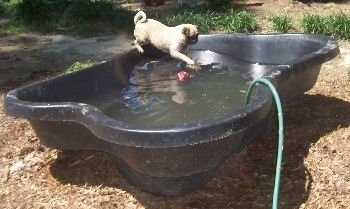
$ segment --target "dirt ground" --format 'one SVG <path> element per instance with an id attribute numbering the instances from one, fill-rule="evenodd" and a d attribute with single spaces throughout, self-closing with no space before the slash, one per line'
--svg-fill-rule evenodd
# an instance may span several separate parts
<path id="1" fill-rule="evenodd" d="M 26 120 L 10 117 L 4 114 L 1 95 L 0 107 L 0 208 L 143 208 L 175 208 L 269 208 L 271 204 L 274 175 L 274 164 L 276 153 L 276 128 L 272 127 L 265 135 L 260 137 L 239 154 L 228 159 L 221 168 L 217 177 L 193 193 L 178 197 L 162 197 L 143 192 L 127 184 L 117 171 L 108 155 L 89 151 L 61 151 L 43 147 L 34 131 Z M 280 208 L 350 208 L 350 84 L 348 75 L 350 68 L 350 41 L 339 41 L 341 54 L 323 65 L 317 82 L 313 88 L 298 99 L 288 102 L 284 107 L 285 129 L 284 162 L 283 166 L 280 195 Z M 82 39 L 59 35 L 24 34 L 19 36 L 0 37 L 0 91 L 2 95 L 10 89 L 55 75 L 58 69 L 71 64 L 77 60 L 106 60 L 132 47 L 128 36 L 111 36 Z M 262 6 L 248 6 L 252 10 L 262 13 L 279 13 L 283 11 L 296 16 L 312 11 L 330 13 L 337 11 L 350 12 L 349 3 L 337 4 L 303 3 L 293 4 L 288 0 L 266 0 Z"/>

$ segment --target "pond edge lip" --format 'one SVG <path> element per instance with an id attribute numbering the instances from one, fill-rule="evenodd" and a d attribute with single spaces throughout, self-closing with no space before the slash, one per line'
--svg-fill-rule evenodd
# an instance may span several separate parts
<path id="1" fill-rule="evenodd" d="M 144 141 L 145 139 L 131 141 L 123 134 L 135 134 L 135 136 L 152 133 L 153 137 L 161 137 L 163 143 L 167 144 L 166 147 L 175 147 L 213 141 L 219 139 L 221 134 L 216 133 L 206 139 L 193 141 L 193 137 L 191 140 L 181 140 L 174 137 L 175 133 L 197 133 L 211 126 L 217 126 L 220 124 L 227 123 L 231 125 L 240 121 L 246 116 L 258 110 L 269 102 L 271 103 L 271 96 L 266 97 L 267 90 L 259 85 L 257 89 L 265 95 L 264 98 L 260 95 L 258 100 L 254 100 L 250 104 L 223 116 L 219 117 L 215 120 L 201 122 L 200 124 L 196 123 L 179 125 L 174 126 L 140 127 L 133 125 L 129 125 L 120 121 L 111 118 L 102 113 L 102 112 L 92 105 L 74 102 L 31 102 L 18 99 L 18 92 L 25 88 L 37 84 L 33 83 L 8 92 L 4 97 L 4 109 L 6 114 L 16 117 L 26 118 L 30 120 L 55 121 L 69 121 L 78 123 L 83 125 L 94 133 L 98 137 L 112 143 L 128 146 L 153 147 L 159 147 L 158 145 Z M 327 40 L 326 46 L 314 52 L 308 54 L 300 58 L 297 62 L 275 67 L 268 73 L 262 76 L 272 81 L 276 80 L 282 72 L 291 68 L 304 62 L 313 62 L 322 63 L 329 60 L 337 55 L 339 51 L 338 44 L 335 39 L 324 35 L 304 34 L 250 34 L 252 35 L 243 34 L 246 36 L 281 36 L 290 35 L 295 36 L 302 35 L 307 37 Z M 231 36 L 236 34 L 211 34 L 201 36 L 217 36 L 226 35 Z M 237 132 L 249 126 L 236 127 L 235 125 L 236 130 L 231 129 L 231 131 Z M 46 113 L 49 108 L 52 114 Z M 66 74 L 61 76 L 70 76 Z M 39 81 L 38 83 L 46 81 Z"/>
<path id="2" fill-rule="evenodd" d="M 269 97 L 265 96 L 251 102 L 250 104 L 214 120 L 208 120 L 200 123 L 196 123 L 172 126 L 172 125 L 153 127 L 139 127 L 135 125 L 129 125 L 107 116 L 97 108 L 88 104 L 73 102 L 34 102 L 24 101 L 17 98 L 17 94 L 19 89 L 9 91 L 4 101 L 4 109 L 7 114 L 14 117 L 23 118 L 30 120 L 66 122 L 74 122 L 83 125 L 98 137 L 108 142 L 125 146 L 148 147 L 175 147 L 191 145 L 207 142 L 214 141 L 224 137 L 231 131 L 232 133 L 239 132 L 248 126 L 240 126 L 240 121 L 244 120 L 249 115 L 254 113 L 270 102 Z M 201 135 L 200 132 L 205 131 L 209 128 L 216 128 L 223 124 L 229 124 L 231 130 L 224 130 L 215 133 L 207 134 L 208 138 L 196 139 L 197 137 L 181 138 L 181 137 Z M 157 138 L 157 140 L 148 141 L 142 137 L 146 134 L 152 134 L 152 138 Z M 265 88 L 259 89 L 268 94 Z M 130 140 L 130 135 L 132 135 L 134 140 Z M 50 114 L 47 113 L 49 109 Z"/>
<path id="3" fill-rule="evenodd" d="M 199 38 L 204 37 L 202 38 L 211 37 L 228 37 L 232 36 L 245 37 L 288 37 L 288 36 L 292 37 L 296 37 L 300 36 L 306 38 L 315 42 L 322 42 L 322 43 L 326 42 L 326 45 L 316 51 L 314 51 L 303 56 L 293 60 L 285 63 L 282 63 L 276 67 L 289 65 L 290 68 L 293 68 L 293 66 L 298 65 L 307 61 L 317 61 L 317 63 L 322 63 L 330 60 L 338 55 L 340 51 L 339 49 L 339 45 L 336 39 L 330 36 L 325 35 L 321 34 L 303 33 L 270 33 L 256 34 L 234 33 L 216 33 L 214 34 L 208 34 L 200 35 Z M 205 50 L 200 48 L 197 50 Z M 265 75 L 268 76 L 269 73 Z M 273 71 L 270 72 L 273 73 Z"/>

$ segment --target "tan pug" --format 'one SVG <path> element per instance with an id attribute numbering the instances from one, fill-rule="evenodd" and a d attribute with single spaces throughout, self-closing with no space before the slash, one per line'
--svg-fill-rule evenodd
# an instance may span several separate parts
<path id="1" fill-rule="evenodd" d="M 196 70 L 200 70 L 200 66 L 192 60 L 192 59 L 185 55 L 188 45 L 197 43 L 198 39 L 198 30 L 196 26 L 191 24 L 182 24 L 175 27 L 169 27 L 155 20 L 146 18 L 146 14 L 142 11 L 139 11 L 134 18 L 135 27 L 134 32 L 135 39 L 134 43 L 139 52 L 142 53 L 144 52 L 142 45 L 150 43 L 162 51 L 169 54 L 174 58 L 178 59 L 185 62 L 188 68 Z"/>

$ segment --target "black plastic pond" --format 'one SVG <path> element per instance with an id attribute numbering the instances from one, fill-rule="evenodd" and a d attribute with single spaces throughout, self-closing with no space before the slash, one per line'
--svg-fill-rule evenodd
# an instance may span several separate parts
<path id="1" fill-rule="evenodd" d="M 219 167 L 231 154 L 238 152 L 266 130 L 274 113 L 274 107 L 269 90 L 261 84 L 257 86 L 253 99 L 248 105 L 244 106 L 246 91 L 250 82 L 256 78 L 264 76 L 274 83 L 283 101 L 297 97 L 310 89 L 315 83 L 320 70 L 321 64 L 338 55 L 338 43 L 327 36 L 298 34 L 265 35 L 216 34 L 199 36 L 199 42 L 190 49 L 190 56 L 202 64 L 202 71 L 190 72 L 191 78 L 186 81 L 178 81 L 175 76 L 182 68 L 176 60 L 162 55 L 150 46 L 146 46 L 146 54 L 140 55 L 136 50 L 132 50 L 110 61 L 80 71 L 19 88 L 9 92 L 5 98 L 5 110 L 9 115 L 28 119 L 40 138 L 41 142 L 47 146 L 63 150 L 94 150 L 108 152 L 113 157 L 120 172 L 131 184 L 150 192 L 163 195 L 180 195 L 193 191 L 214 177 Z"/>

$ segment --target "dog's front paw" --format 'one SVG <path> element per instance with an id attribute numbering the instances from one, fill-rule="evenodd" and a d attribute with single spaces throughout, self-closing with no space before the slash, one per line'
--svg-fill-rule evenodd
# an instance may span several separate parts
<path id="1" fill-rule="evenodd" d="M 201 70 L 201 66 L 197 63 L 193 63 L 195 64 L 187 64 L 186 67 L 188 69 L 198 71 L 196 70 Z"/>
<path id="2" fill-rule="evenodd" d="M 137 48 L 139 53 L 141 54 L 145 52 L 144 51 L 142 48 Z"/>

